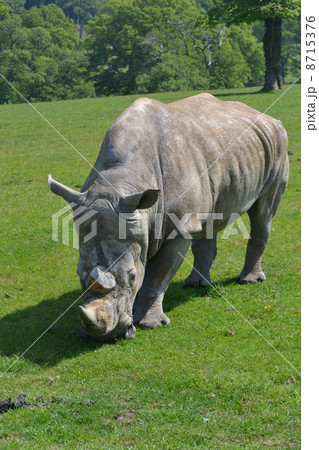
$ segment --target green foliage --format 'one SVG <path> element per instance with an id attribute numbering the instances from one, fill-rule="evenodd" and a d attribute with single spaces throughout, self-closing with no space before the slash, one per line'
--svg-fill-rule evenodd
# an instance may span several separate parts
<path id="1" fill-rule="evenodd" d="M 25 3 L 25 7 L 26 9 L 30 9 L 33 7 L 40 7 L 45 6 L 51 3 L 57 3 L 53 0 L 26 0 Z"/>
<path id="2" fill-rule="evenodd" d="M 79 0 L 66 0 L 68 1 L 61 0 L 57 0 L 55 3 L 64 10 L 67 17 L 71 18 L 75 21 L 81 21 L 86 22 L 94 17 L 102 8 L 106 2 L 105 0 L 85 0 L 87 1 Z"/>
<path id="3" fill-rule="evenodd" d="M 212 284 L 224 298 L 213 289 L 182 289 L 182 283 L 192 270 L 186 262 L 182 265 L 166 293 L 164 307 L 172 326 L 151 330 L 138 329 L 134 341 L 121 340 L 112 345 L 80 338 L 77 311 L 81 289 L 76 271 L 78 251 L 63 244 L 51 240 L 51 216 L 66 205 L 64 201 L 50 192 L 46 182 L 48 173 L 77 190 L 92 168 L 27 105 L 0 105 L 1 200 L 0 226 L 2 234 L 0 249 L 0 374 L 14 364 L 1 378 L 0 400 L 26 393 L 26 401 L 34 402 L 41 395 L 46 403 L 53 395 L 58 401 L 49 405 L 23 407 L 0 415 L 1 448 L 6 449 L 171 449 L 300 449 L 300 376 L 257 333 L 251 325 L 299 370 L 300 358 L 300 176 L 300 86 L 294 86 L 279 99 L 281 92 L 262 94 L 255 88 L 213 91 L 222 100 L 242 101 L 262 112 L 278 99 L 267 113 L 282 121 L 289 135 L 290 165 L 289 185 L 275 216 L 263 263 L 268 281 L 254 285 L 238 286 L 234 280 L 244 265 L 246 242 L 238 235 L 226 240 L 218 238 L 218 254 L 211 271 Z M 136 96 L 118 96 L 38 104 L 34 106 L 93 164 L 105 132 L 118 115 L 135 100 Z M 189 96 L 194 92 L 157 93 L 151 97 L 166 103 Z M 71 308 L 19 359 L 15 361 L 67 308 Z M 95 404 L 82 405 L 90 398 Z M 191 252 L 186 258 L 192 262 Z"/>
<path id="4" fill-rule="evenodd" d="M 26 3 L 25 0 L 4 0 L 4 2 L 13 12 L 18 14 L 23 12 L 24 11 L 25 3 Z"/>
<path id="5" fill-rule="evenodd" d="M 243 87 L 249 80 L 250 71 L 248 67 L 245 63 L 245 61 L 237 43 L 235 43 L 231 46 L 229 42 L 225 42 L 221 47 L 220 51 L 218 54 L 213 71 L 213 78 L 211 84 L 213 88 L 218 88 Z"/>
<path id="6" fill-rule="evenodd" d="M 207 10 L 211 7 L 214 0 L 196 0 L 196 3 L 199 9 L 207 12 Z"/>
<path id="7" fill-rule="evenodd" d="M 139 92 L 148 92 L 184 89 L 204 89 L 208 87 L 239 87 L 248 83 L 257 84 L 261 82 L 261 73 L 264 69 L 262 50 L 260 46 L 252 35 L 251 27 L 234 28 L 231 32 L 220 27 L 210 28 L 198 19 L 198 11 L 190 0 L 176 0 L 172 2 L 146 2 L 130 0 L 110 0 L 102 11 L 89 25 L 90 39 L 86 42 L 90 57 L 90 66 L 97 93 L 103 94 Z"/>
<path id="8" fill-rule="evenodd" d="M 240 23 L 244 22 L 249 23 L 269 18 L 290 19 L 300 17 L 301 5 L 300 0 L 266 0 L 262 1 L 250 0 L 214 0 L 208 13 L 209 19 L 211 24 L 220 23 L 232 24 L 233 23 Z"/>
<path id="9" fill-rule="evenodd" d="M 80 46 L 80 42 L 71 22 L 65 18 L 63 11 L 55 5 L 51 4 L 40 8 L 32 8 L 21 15 L 13 15 L 9 18 L 0 22 L 0 72 L 30 101 L 41 101 L 57 99 L 65 99 L 83 95 L 89 92 L 92 94 L 92 84 L 85 88 L 84 81 L 87 58 Z M 0 84 L 0 102 L 20 102 L 22 98 L 1 79 Z"/>
<path id="10" fill-rule="evenodd" d="M 201 67 L 192 58 L 182 55 L 178 55 L 169 52 L 164 54 L 159 62 L 148 71 L 137 76 L 137 91 L 141 93 L 186 90 L 193 90 L 197 89 L 206 90 L 210 88 L 210 82 L 208 74 L 203 66 Z"/>
<path id="11" fill-rule="evenodd" d="M 232 11 L 231 22 L 238 22 L 241 16 L 236 16 L 239 10 L 235 1 L 188 0 L 89 0 L 85 3 L 81 0 L 56 1 L 44 0 L 0 0 L 0 13 L 3 8 L 2 19 L 0 15 L 0 66 L 3 74 L 18 87 L 24 88 L 23 94 L 32 99 L 72 98 L 76 96 L 122 94 L 170 90 L 201 89 L 227 87 L 253 86 L 262 84 L 265 69 L 262 46 L 255 36 L 251 25 L 225 26 L 220 23 L 223 18 L 222 13 L 214 25 L 207 23 L 207 10 L 211 12 L 223 7 L 229 16 Z M 284 72 L 290 77 L 298 72 L 300 46 L 297 41 L 298 28 L 292 22 L 283 39 L 283 54 Z M 19 101 L 19 97 L 0 81 L 0 102 Z M 263 2 L 263 8 L 269 10 L 287 11 L 288 5 L 292 8 L 293 0 L 275 3 Z M 252 4 L 238 0 L 238 4 L 248 6 L 250 12 L 261 14 L 257 4 Z M 65 77 L 65 60 L 71 61 L 69 65 L 70 77 Z M 39 80 L 37 96 L 34 87 L 38 84 L 31 80 Z M 28 52 L 36 61 L 27 57 Z M 45 88 L 43 80 L 50 84 Z M 248 13 L 247 20 L 252 20 Z"/>
<path id="12" fill-rule="evenodd" d="M 5 1 L 4 0 L 0 0 L 0 21 L 9 17 L 10 9 L 7 5 Z"/>
<path id="13" fill-rule="evenodd" d="M 96 16 L 95 20 L 89 23 L 89 32 L 94 38 L 88 42 L 88 46 L 90 53 L 90 65 L 96 75 L 94 77 L 96 84 L 97 92 L 102 93 L 107 93 L 116 92 L 121 93 L 130 92 L 135 89 L 135 79 L 137 74 L 145 59 L 142 50 L 142 35 L 144 27 L 147 27 L 142 18 L 140 9 L 135 5 L 133 0 L 110 0 L 106 5 L 101 14 Z"/>
<path id="14" fill-rule="evenodd" d="M 109 0 L 102 11 L 89 25 L 89 30 L 91 37 L 88 43 L 90 55 L 90 65 L 93 70 L 97 93 L 126 93 L 133 92 L 137 89 L 136 78 L 147 67 L 152 67 L 161 53 L 166 52 L 175 47 L 176 38 L 178 33 L 172 22 L 177 17 L 181 20 L 195 19 L 198 12 L 190 0 L 177 0 L 170 2 L 163 0 L 158 1 L 126 0 Z"/>
<path id="15" fill-rule="evenodd" d="M 32 8 L 24 13 L 22 16 L 22 25 L 28 28 L 41 27 L 47 29 L 49 32 L 53 43 L 62 48 L 73 48 L 77 45 L 79 45 L 78 35 L 74 29 L 72 20 L 67 20 L 62 10 L 62 9 L 53 4 L 39 8 Z"/>
<path id="16" fill-rule="evenodd" d="M 301 70 L 300 68 L 301 64 L 301 21 L 299 17 L 298 19 L 285 20 L 282 25 L 282 73 L 283 81 L 290 82 L 295 81 L 300 76 Z M 253 25 L 253 34 L 259 42 L 262 42 L 264 30 L 264 23 L 258 22 Z"/>
<path id="17" fill-rule="evenodd" d="M 282 29 L 282 20 L 286 19 L 299 18 L 301 11 L 301 5 L 300 0 L 268 0 L 257 2 L 254 0 L 215 0 L 208 12 L 208 22 L 212 25 L 219 23 L 224 23 L 228 25 L 236 23 L 249 23 L 262 20 L 265 20 L 265 32 L 263 38 L 263 44 L 265 59 L 265 83 L 263 89 L 268 91 L 281 88 L 282 82 L 281 66 L 282 58 L 281 51 Z"/>
<path id="18" fill-rule="evenodd" d="M 207 68 L 205 64 L 205 59 L 202 52 L 193 47 L 193 42 L 189 37 L 185 42 L 188 49 L 188 56 L 181 50 L 179 54 L 171 52 L 163 53 L 158 62 L 151 68 L 145 71 L 137 77 L 137 92 L 158 92 L 182 90 L 188 90 L 216 88 L 242 87 L 247 84 L 257 84 L 262 81 L 264 66 L 262 47 L 251 34 L 251 27 L 247 25 L 243 27 L 232 26 L 228 31 L 224 31 L 221 36 L 222 43 L 219 44 L 219 32 L 211 33 L 210 51 L 205 54 Z M 208 36 L 208 31 L 197 28 L 194 32 L 197 47 L 204 48 L 205 43 L 201 41 L 201 32 Z M 188 30 L 184 29 L 185 36 Z"/>
<path id="19" fill-rule="evenodd" d="M 262 45 L 255 37 L 252 33 L 252 25 L 242 24 L 240 26 L 232 25 L 230 28 L 229 37 L 239 48 L 239 53 L 241 53 L 244 59 L 245 69 L 248 79 L 248 84 L 253 85 L 258 85 L 262 84 L 264 76 L 265 66 L 264 55 Z"/>
<path id="20" fill-rule="evenodd" d="M 287 80 L 287 78 L 292 77 L 293 81 L 300 76 L 301 72 L 301 23 L 300 18 L 297 20 L 290 20 L 286 22 L 283 27 L 282 40 L 282 66 L 283 78 Z"/>
<path id="21" fill-rule="evenodd" d="M 67 16 L 73 20 L 78 30 L 81 40 L 84 36 L 84 26 L 89 20 L 93 19 L 96 14 L 100 11 L 106 2 L 103 0 L 89 0 L 85 1 L 81 0 L 66 0 L 68 1 L 61 0 L 57 0 L 57 5 L 61 7 Z"/>

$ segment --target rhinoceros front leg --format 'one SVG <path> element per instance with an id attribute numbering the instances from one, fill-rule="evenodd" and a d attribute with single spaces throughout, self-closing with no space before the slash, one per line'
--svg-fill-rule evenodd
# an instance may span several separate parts
<path id="1" fill-rule="evenodd" d="M 183 259 L 179 254 L 186 255 L 189 245 L 189 240 L 180 238 L 167 241 L 147 264 L 143 284 L 134 303 L 133 312 L 134 323 L 138 325 L 142 328 L 148 328 L 152 329 L 162 325 L 170 325 L 170 319 L 164 314 L 162 306 L 163 298 L 170 282 L 183 261 Z"/>
<path id="2" fill-rule="evenodd" d="M 270 233 L 272 220 L 275 214 L 281 198 L 286 188 L 287 182 L 283 181 L 267 193 L 260 197 L 248 212 L 251 226 L 250 238 L 247 247 L 244 267 L 241 273 L 237 279 L 237 282 L 241 284 L 249 283 L 253 283 L 266 280 L 266 276 L 262 270 L 262 258 Z"/>
<path id="3" fill-rule="evenodd" d="M 192 241 L 192 252 L 194 256 L 194 265 L 191 273 L 184 283 L 183 287 L 196 287 L 194 288 L 202 287 L 207 285 L 211 282 L 210 277 L 210 270 L 212 263 L 215 258 L 217 253 L 216 242 L 216 234 L 213 239 L 200 239 Z"/>

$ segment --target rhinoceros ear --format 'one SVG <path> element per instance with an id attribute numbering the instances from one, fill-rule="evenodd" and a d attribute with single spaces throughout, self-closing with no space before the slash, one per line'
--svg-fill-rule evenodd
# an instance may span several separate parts
<path id="1" fill-rule="evenodd" d="M 121 199 L 121 205 L 126 211 L 132 212 L 138 209 L 147 209 L 154 205 L 158 199 L 160 191 L 161 190 L 150 189 L 146 190 L 146 191 L 134 194 Z"/>
<path id="2" fill-rule="evenodd" d="M 84 199 L 84 193 L 80 193 L 54 180 L 51 175 L 48 175 L 48 185 L 50 189 L 53 193 L 62 197 L 68 202 L 71 203 L 77 203 L 77 204 L 81 203 Z"/>

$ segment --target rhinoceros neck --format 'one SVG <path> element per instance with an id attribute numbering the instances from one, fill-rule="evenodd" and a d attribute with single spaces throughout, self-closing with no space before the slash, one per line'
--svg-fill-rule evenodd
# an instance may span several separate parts
<path id="1" fill-rule="evenodd" d="M 141 173 L 133 167 L 129 167 L 129 165 L 123 164 L 120 164 L 102 168 L 97 164 L 94 169 L 92 169 L 87 179 L 83 185 L 81 191 L 83 192 L 95 185 L 95 190 L 101 192 L 107 190 L 111 192 L 114 191 L 115 196 L 123 197 L 143 191 L 147 189 L 158 189 L 158 183 L 156 179 L 149 174 Z"/>

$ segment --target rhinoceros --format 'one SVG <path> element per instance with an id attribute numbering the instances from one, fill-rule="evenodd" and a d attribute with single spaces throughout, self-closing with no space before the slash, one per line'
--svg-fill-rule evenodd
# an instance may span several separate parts
<path id="1" fill-rule="evenodd" d="M 247 212 L 250 219 L 250 232 L 243 269 L 238 278 L 238 283 L 252 283 L 266 280 L 261 265 L 273 218 L 288 181 L 287 134 L 282 123 L 239 102 L 222 101 L 207 93 L 165 104 L 149 98 L 138 98 L 117 118 L 107 132 L 94 166 L 79 192 L 56 181 L 49 174 L 48 183 L 52 192 L 64 198 L 73 208 L 82 206 L 83 214 L 94 210 L 97 227 L 96 236 L 86 240 L 92 224 L 83 223 L 79 230 L 79 250 L 78 273 L 83 291 L 84 303 L 79 309 L 80 327 L 82 334 L 104 341 L 109 341 L 120 337 L 135 338 L 135 325 L 151 329 L 171 322 L 162 308 L 163 298 L 171 280 L 183 261 L 191 241 L 195 264 L 184 286 L 198 287 L 210 283 L 210 269 L 216 254 L 216 234 L 225 228 L 234 212 L 241 215 Z M 119 230 L 122 214 L 128 219 L 125 239 L 119 237 Z M 176 227 L 172 214 L 183 226 Z M 213 213 L 215 220 L 207 220 Z"/>

